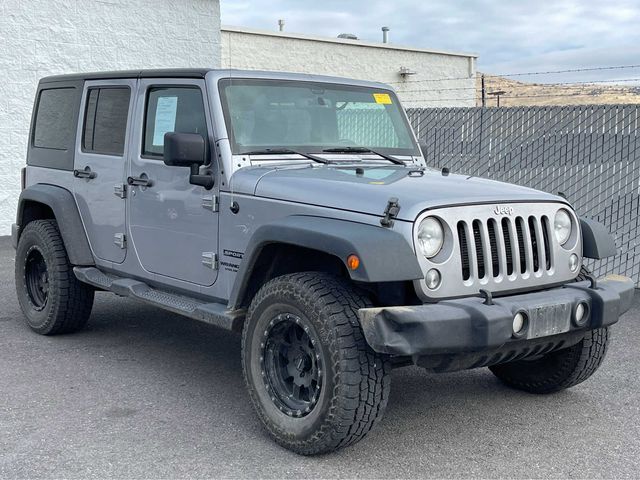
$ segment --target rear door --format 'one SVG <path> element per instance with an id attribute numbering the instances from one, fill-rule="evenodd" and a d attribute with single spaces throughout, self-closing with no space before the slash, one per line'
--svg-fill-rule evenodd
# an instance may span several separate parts
<path id="1" fill-rule="evenodd" d="M 74 193 L 92 250 L 99 259 L 116 263 L 122 263 L 126 255 L 125 230 L 125 205 L 123 185 L 126 177 L 127 142 L 133 110 L 132 106 L 136 83 L 136 79 L 122 79 L 118 80 L 90 81 L 85 82 L 82 100 L 74 166 Z"/>
<path id="2" fill-rule="evenodd" d="M 218 215 L 215 201 L 218 185 L 209 191 L 189 183 L 190 168 L 166 166 L 163 161 L 164 134 L 168 132 L 195 133 L 202 135 L 212 148 L 213 144 L 212 127 L 204 81 L 199 79 L 140 79 L 135 117 L 137 126 L 134 141 L 136 152 L 132 154 L 129 175 L 135 185 L 130 186 L 128 223 L 131 237 L 138 258 L 143 268 L 152 274 L 188 282 L 202 286 L 211 286 L 217 278 Z M 213 151 L 210 158 L 216 158 Z"/>

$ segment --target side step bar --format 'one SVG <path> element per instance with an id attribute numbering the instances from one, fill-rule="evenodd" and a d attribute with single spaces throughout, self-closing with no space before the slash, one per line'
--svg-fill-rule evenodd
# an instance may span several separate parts
<path id="1" fill-rule="evenodd" d="M 80 281 L 124 297 L 131 297 L 148 304 L 229 330 L 241 331 L 243 322 L 246 312 L 242 310 L 229 311 L 224 304 L 217 303 L 209 303 L 178 294 L 167 292 L 151 287 L 145 283 L 134 279 L 120 277 L 106 273 L 94 267 L 74 267 L 74 274 Z"/>

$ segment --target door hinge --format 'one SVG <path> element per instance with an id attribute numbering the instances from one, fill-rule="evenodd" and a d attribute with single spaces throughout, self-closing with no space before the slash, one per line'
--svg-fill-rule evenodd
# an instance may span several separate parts
<path id="1" fill-rule="evenodd" d="M 219 205 L 218 198 L 215 194 L 210 196 L 206 196 L 202 198 L 202 207 L 206 209 L 210 210 L 213 212 L 218 212 L 219 208 Z"/>
<path id="2" fill-rule="evenodd" d="M 122 199 L 126 198 L 126 185 L 122 184 L 118 185 L 114 185 L 114 194 L 117 196 Z"/>
<path id="3" fill-rule="evenodd" d="M 116 233 L 114 236 L 114 244 L 118 246 L 118 247 L 122 249 L 126 248 L 126 235 L 123 233 Z"/>
<path id="4" fill-rule="evenodd" d="M 218 257 L 217 253 L 209 252 L 203 252 L 202 255 L 202 264 L 209 268 L 213 270 L 217 270 L 218 268 Z"/>

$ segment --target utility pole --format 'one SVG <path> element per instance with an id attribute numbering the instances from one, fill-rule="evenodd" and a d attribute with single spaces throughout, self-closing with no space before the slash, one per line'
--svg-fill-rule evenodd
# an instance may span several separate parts
<path id="1" fill-rule="evenodd" d="M 485 80 L 485 76 L 483 73 L 481 76 L 481 105 L 484 109 L 486 106 L 486 95 Z"/>

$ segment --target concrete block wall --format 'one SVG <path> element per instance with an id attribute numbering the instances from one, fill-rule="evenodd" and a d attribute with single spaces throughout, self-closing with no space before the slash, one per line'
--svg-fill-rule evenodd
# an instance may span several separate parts
<path id="1" fill-rule="evenodd" d="M 273 32 L 226 26 L 222 26 L 222 67 L 229 68 L 286 71 L 330 75 L 389 83 L 394 87 L 405 107 L 475 107 L 475 54 L 445 52 L 399 46 L 392 43 L 385 44 L 345 39 L 316 37 L 285 32 Z M 401 66 L 414 73 L 405 77 L 400 74 Z"/>
<path id="2" fill-rule="evenodd" d="M 177 67 L 218 67 L 220 62 L 220 21 L 219 0 L 0 0 L 0 235 L 7 235 L 14 220 L 20 186 L 20 169 L 24 166 L 30 118 L 38 79 L 46 75 L 87 71 Z"/>

